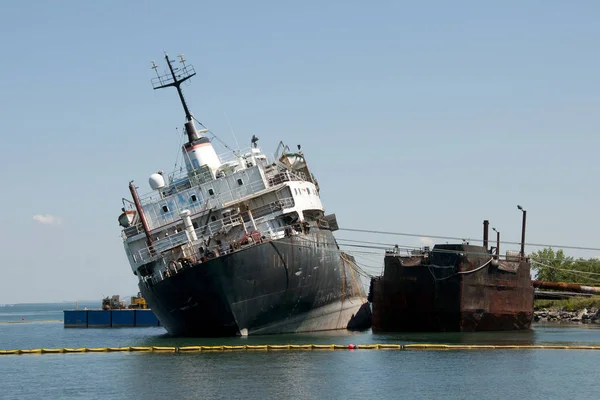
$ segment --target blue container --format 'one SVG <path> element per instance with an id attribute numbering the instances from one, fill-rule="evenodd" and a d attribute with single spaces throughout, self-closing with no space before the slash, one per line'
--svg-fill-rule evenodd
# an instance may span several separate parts
<path id="1" fill-rule="evenodd" d="M 135 326 L 158 326 L 159 324 L 158 319 L 152 311 L 148 309 L 139 309 L 135 311 Z"/>
<path id="2" fill-rule="evenodd" d="M 88 328 L 111 327 L 111 310 L 88 310 Z"/>
<path id="3" fill-rule="evenodd" d="M 64 328 L 87 328 L 88 320 L 88 315 L 86 310 L 64 310 Z"/>
<path id="4" fill-rule="evenodd" d="M 135 322 L 135 315 L 134 310 L 111 310 L 111 317 L 112 327 L 133 327 Z"/>

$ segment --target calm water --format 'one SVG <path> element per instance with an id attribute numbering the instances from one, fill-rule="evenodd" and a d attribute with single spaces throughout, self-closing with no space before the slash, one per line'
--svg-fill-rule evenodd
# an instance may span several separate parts
<path id="1" fill-rule="evenodd" d="M 109 399 L 196 399 L 203 398 L 278 399 L 282 398 L 323 399 L 471 398 L 482 399 L 527 398 L 540 399 L 557 398 L 598 399 L 600 351 L 570 350 L 396 351 L 358 350 L 354 351 L 310 351 L 202 353 L 181 354 L 119 353 L 0 356 L 0 399 L 27 399 L 31 398 L 82 399 L 100 398 Z M 176 339 L 168 337 L 164 328 L 64 329 L 61 322 L 40 322 L 62 320 L 62 309 L 75 306 L 66 304 L 0 306 L 0 349 L 54 347 L 85 347 L 171 345 L 316 343 L 320 344 L 411 343 L 415 342 L 489 344 L 577 344 L 600 345 L 600 328 L 593 326 L 537 325 L 531 331 L 470 334 L 404 334 L 382 335 L 341 333 L 289 335 L 220 339 Z M 79 303 L 79 307 L 100 305 Z"/>

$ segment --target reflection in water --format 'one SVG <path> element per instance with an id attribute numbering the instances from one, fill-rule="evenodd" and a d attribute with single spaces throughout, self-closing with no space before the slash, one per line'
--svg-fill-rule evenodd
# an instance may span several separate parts
<path id="1" fill-rule="evenodd" d="M 411 333 L 396 333 L 374 334 L 370 331 L 362 332 L 356 332 L 334 331 L 296 334 L 251 336 L 244 338 L 239 337 L 219 338 L 176 338 L 166 334 L 148 337 L 139 345 L 152 346 L 222 345 L 291 344 L 347 344 L 394 343 L 400 344 L 411 343 L 477 344 L 501 344 L 524 345 L 536 344 L 537 334 L 535 329 L 521 331 L 477 332 L 459 332 Z"/>
<path id="2" fill-rule="evenodd" d="M 450 398 L 563 398 L 576 391 L 579 398 L 594 398 L 596 375 L 588 372 L 600 361 L 600 352 L 569 352 L 553 350 L 435 351 L 385 351 L 349 350 L 340 351 L 223 352 L 179 354 L 136 354 L 111 361 L 120 364 L 123 377 L 117 384 L 129 385 L 121 397 L 150 399 L 169 398 L 195 399 L 199 398 L 288 399 L 345 399 Z M 562 379 L 566 367 L 569 371 L 569 379 Z"/>
<path id="3" fill-rule="evenodd" d="M 0 356 L 0 373 L 3 378 L 2 399 L 36 399 L 41 397 L 68 399 L 94 398 L 111 399 L 242 399 L 246 400 L 277 399 L 395 399 L 402 398 L 421 399 L 472 398 L 497 399 L 516 398 L 539 399 L 576 397 L 580 399 L 597 398 L 597 375 L 593 372 L 600 361 L 600 351 L 537 350 L 443 351 L 346 350 L 340 351 L 226 352 L 181 354 L 165 353 L 117 353 L 26 356 Z"/>
<path id="4" fill-rule="evenodd" d="M 373 341 L 382 343 L 386 342 L 401 343 L 433 343 L 456 344 L 483 344 L 512 345 L 531 345 L 536 343 L 536 331 L 532 329 L 519 331 L 471 332 L 446 332 L 424 333 L 402 333 L 379 335 L 381 334 L 373 334 Z"/>

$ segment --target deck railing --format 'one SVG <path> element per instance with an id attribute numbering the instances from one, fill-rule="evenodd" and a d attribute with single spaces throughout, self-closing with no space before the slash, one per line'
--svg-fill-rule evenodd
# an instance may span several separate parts
<path id="1" fill-rule="evenodd" d="M 294 172 L 287 170 L 282 170 L 284 171 L 274 169 L 276 170 L 271 170 L 266 173 L 267 182 L 269 187 L 272 187 L 288 181 L 307 181 L 304 173 L 298 171 Z"/>
<path id="2" fill-rule="evenodd" d="M 293 226 L 284 226 L 269 232 L 261 232 L 261 237 L 259 241 L 253 242 L 234 248 L 233 247 L 223 248 L 214 253 L 216 258 L 225 255 L 244 250 L 257 245 L 270 241 L 280 239 L 286 236 L 295 236 L 300 234 L 298 225 Z M 165 255 L 161 255 L 156 258 L 157 263 L 154 274 L 143 278 L 143 282 L 155 284 L 176 274 L 182 271 L 187 266 L 176 260 L 169 260 Z M 187 254 L 193 254 L 193 262 L 201 260 L 202 256 L 199 250 L 200 246 L 187 243 L 182 246 Z"/>
<path id="3" fill-rule="evenodd" d="M 134 261 L 138 265 L 144 264 L 162 257 L 161 253 L 183 245 L 189 241 L 186 233 L 184 230 L 161 238 L 153 238 L 153 248 L 147 247 L 139 250 L 133 254 Z M 245 222 L 241 215 L 235 214 L 208 223 L 196 229 L 195 230 L 197 238 L 210 237 L 218 233 L 225 233 L 236 226 L 244 225 L 245 231 L 251 231 L 253 227 L 250 221 Z M 294 207 L 295 203 L 293 197 L 288 197 L 273 202 L 252 211 L 253 215 L 257 210 L 270 211 L 266 216 L 255 219 L 255 223 L 259 224 L 273 218 L 273 214 L 277 212 L 283 212 L 283 210 Z M 276 230 L 283 232 L 284 227 Z M 136 230 L 141 229 L 136 226 Z"/>

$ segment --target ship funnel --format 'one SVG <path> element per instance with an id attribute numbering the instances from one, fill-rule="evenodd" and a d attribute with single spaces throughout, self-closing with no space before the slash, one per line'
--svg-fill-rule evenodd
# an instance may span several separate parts
<path id="1" fill-rule="evenodd" d="M 199 136 L 198 138 L 183 145 L 183 153 L 187 171 L 191 172 L 205 165 L 209 167 L 214 177 L 217 169 L 221 166 L 221 162 L 209 139 L 204 136 Z"/>
<path id="2" fill-rule="evenodd" d="M 188 120 L 185 124 L 185 130 L 188 136 L 188 140 L 190 143 L 194 141 L 199 139 L 199 135 L 197 131 L 193 120 Z"/>

